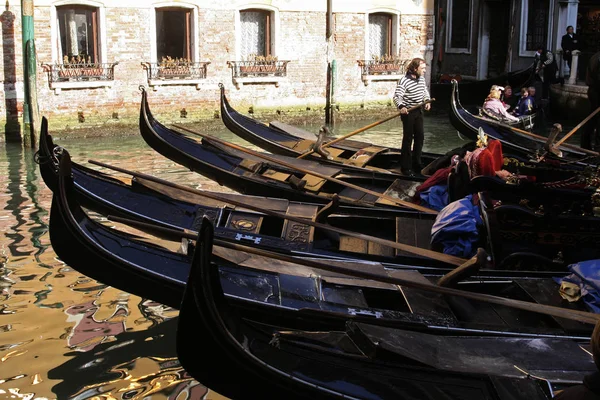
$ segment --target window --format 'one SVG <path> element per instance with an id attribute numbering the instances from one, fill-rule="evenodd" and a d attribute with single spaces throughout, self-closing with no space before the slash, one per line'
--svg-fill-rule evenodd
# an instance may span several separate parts
<path id="1" fill-rule="evenodd" d="M 240 11 L 240 54 L 243 60 L 249 59 L 253 56 L 269 56 L 273 55 L 273 47 L 271 42 L 272 34 L 272 16 L 271 12 L 265 10 L 251 9 Z"/>
<path id="2" fill-rule="evenodd" d="M 56 9 L 59 36 L 58 47 L 59 62 L 66 64 L 71 63 L 100 63 L 99 48 L 98 13 L 97 8 L 93 7 L 79 6 L 61 6 Z"/>
<path id="3" fill-rule="evenodd" d="M 392 36 L 393 32 L 393 16 L 385 13 L 373 13 L 369 15 L 369 20 L 368 24 L 369 34 L 368 54 L 370 58 L 387 56 L 391 56 L 393 53 L 393 40 Z"/>
<path id="4" fill-rule="evenodd" d="M 176 59 L 192 61 L 192 13 L 191 9 L 179 8 L 161 8 L 156 10 L 156 45 L 157 59 L 159 62 L 166 59 Z"/>
<path id="5" fill-rule="evenodd" d="M 447 44 L 447 51 L 464 52 L 470 52 L 471 48 L 471 29 L 472 7 L 471 0 L 449 0 L 448 8 L 449 12 L 448 19 L 448 29 L 447 33 L 448 37 Z"/>
<path id="6" fill-rule="evenodd" d="M 527 18 L 526 41 L 525 51 L 536 51 L 536 46 L 540 44 L 545 46 L 547 42 L 548 32 L 548 19 L 549 5 L 547 0 L 529 0 L 529 12 Z"/>
<path id="7" fill-rule="evenodd" d="M 64 89 L 81 89 L 107 87 L 112 87 L 114 80 L 114 70 L 117 62 L 108 62 L 105 47 L 106 40 L 105 9 L 102 4 L 91 0 L 85 0 L 85 4 L 65 4 L 50 7 L 51 62 L 41 64 L 48 75 L 48 84 L 58 94 Z"/>
<path id="8" fill-rule="evenodd" d="M 523 0 L 521 3 L 521 21 L 520 38 L 519 55 L 527 57 L 534 55 L 537 45 L 548 46 L 549 32 L 552 31 L 553 19 L 549 0 Z"/>

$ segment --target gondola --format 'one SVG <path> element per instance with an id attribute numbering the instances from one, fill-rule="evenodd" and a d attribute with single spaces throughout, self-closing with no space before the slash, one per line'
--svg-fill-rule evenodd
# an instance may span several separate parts
<path id="1" fill-rule="evenodd" d="M 129 219 L 145 223 L 147 232 L 168 240 L 180 240 L 160 230 L 152 229 L 156 227 L 197 230 L 200 219 L 207 214 L 215 224 L 219 239 L 255 244 L 258 247 L 299 256 L 322 257 L 353 260 L 358 258 L 382 263 L 390 268 L 403 268 L 408 265 L 423 269 L 447 269 L 452 266 L 443 261 L 429 260 L 420 255 L 412 255 L 381 244 L 336 233 L 257 212 L 238 205 L 253 205 L 265 210 L 271 210 L 348 230 L 430 250 L 431 230 L 434 220 L 433 216 L 411 211 L 343 206 L 328 209 L 319 204 L 292 202 L 288 200 L 203 191 L 196 195 L 139 177 L 134 177 L 130 183 L 73 163 L 71 173 L 77 198 L 84 206 L 100 213 Z M 481 209 L 491 222 L 480 229 L 480 244 L 490 249 L 494 268 L 500 270 L 561 271 L 570 263 L 600 256 L 593 240 L 597 219 L 581 218 L 577 212 L 552 218 L 539 216 L 535 220 L 548 232 L 548 226 L 556 228 L 551 230 L 559 234 L 564 226 L 558 221 L 582 221 L 585 229 L 563 230 L 564 235 L 572 239 L 559 245 L 530 242 L 532 248 L 527 248 L 522 241 L 508 241 L 512 237 L 518 238 L 528 226 L 524 223 L 519 225 L 510 222 L 509 215 L 519 216 L 532 214 L 527 208 L 517 205 L 509 205 L 505 195 L 504 205 L 496 206 L 492 203 Z M 45 143 L 40 143 L 40 170 L 50 184 L 56 181 L 57 162 L 61 156 L 57 151 L 54 160 L 44 154 Z M 585 240 L 580 246 L 574 246 L 572 231 Z M 41 131 L 41 142 L 52 140 L 45 130 Z M 506 237 L 502 245 L 494 244 L 500 237 Z M 62 154 L 68 154 L 67 149 L 61 149 Z M 560 251 L 562 258 L 555 257 Z M 519 202 L 518 196 L 512 202 Z"/>
<path id="2" fill-rule="evenodd" d="M 229 130 L 249 142 L 271 153 L 293 157 L 297 157 L 310 150 L 312 146 L 316 143 L 317 137 L 299 137 L 290 132 L 267 125 L 247 116 L 241 114 L 232 107 L 226 97 L 224 85 L 220 84 L 220 105 L 222 121 Z M 381 146 L 366 142 L 347 139 L 326 148 L 332 157 L 331 161 L 314 153 L 307 158 L 334 166 L 362 170 L 366 169 L 373 174 L 380 173 L 402 175 L 400 165 L 400 149 Z M 428 165 L 442 155 L 438 154 L 425 152 L 422 156 L 423 165 Z M 423 181 L 426 177 L 419 173 L 418 178 Z"/>
<path id="3" fill-rule="evenodd" d="M 153 117 L 148 104 L 146 91 L 142 87 L 142 99 L 140 111 L 140 130 L 142 136 L 148 145 L 164 156 L 184 166 L 240 193 L 261 196 L 270 196 L 276 192 L 280 197 L 295 201 L 304 201 L 328 203 L 335 194 L 339 195 L 341 203 L 366 206 L 401 207 L 385 198 L 380 198 L 362 191 L 270 162 L 256 156 L 251 155 L 205 138 L 200 142 L 164 126 Z M 289 157 L 274 155 L 273 157 L 307 170 L 379 193 L 405 201 L 410 201 L 415 189 L 421 182 L 417 179 L 408 177 L 400 179 L 391 174 L 372 174 L 368 172 L 320 164 L 311 160 L 300 160 Z M 436 213 L 421 207 L 422 211 Z"/>
<path id="4" fill-rule="evenodd" d="M 406 255 L 376 244 L 328 233 L 320 229 L 280 219 L 212 199 L 211 194 L 237 202 L 329 224 L 336 227 L 348 229 L 421 247 L 428 248 L 433 216 L 408 211 L 379 208 L 366 208 L 343 206 L 322 215 L 321 221 L 316 217 L 325 206 L 321 204 L 292 202 L 284 199 L 258 197 L 235 194 L 204 191 L 207 196 L 195 195 L 139 178 L 134 178 L 128 183 L 72 162 L 73 189 L 78 201 L 87 208 L 102 214 L 125 218 L 145 223 L 148 232 L 168 240 L 173 240 L 173 235 L 152 228 L 169 228 L 197 230 L 200 219 L 206 214 L 215 222 L 219 237 L 224 240 L 253 243 L 262 248 L 304 256 L 346 259 L 362 258 L 385 262 L 391 267 L 424 264 L 425 268 L 449 269 L 449 264 L 430 260 L 424 261 L 422 257 Z M 57 181 L 56 173 L 44 174 L 50 184 Z M 48 163 L 42 162 L 39 169 L 47 172 L 53 169 Z M 68 155 L 68 151 L 62 148 L 60 157 Z M 55 193 L 58 189 L 57 184 L 51 188 Z"/>
<path id="5" fill-rule="evenodd" d="M 265 321 L 283 321 L 298 329 L 312 327 L 342 329 L 348 319 L 360 322 L 370 321 L 383 326 L 404 326 L 416 331 L 440 331 L 462 335 L 493 330 L 500 336 L 555 337 L 570 337 L 585 340 L 592 330 L 587 324 L 559 317 L 551 317 L 529 311 L 536 303 L 557 306 L 573 311 L 586 309 L 582 302 L 570 303 L 558 296 L 558 284 L 550 277 L 543 277 L 533 273 L 520 277 L 462 268 L 461 274 L 436 271 L 421 273 L 414 269 L 388 270 L 379 263 L 330 259 L 323 263 L 261 251 L 252 247 L 217 240 L 214 254 L 226 295 L 245 315 L 259 317 Z M 147 240 L 108 227 L 90 218 L 81 208 L 69 186 L 73 184 L 68 170 L 69 156 L 62 158 L 59 176 L 59 191 L 53 194 L 50 222 L 51 245 L 60 259 L 76 270 L 102 283 L 175 308 L 179 307 L 189 273 L 192 253 L 199 243 L 191 243 L 187 252 L 174 252 Z M 429 285 L 434 283 L 447 287 L 458 287 L 474 293 L 496 294 L 510 299 L 530 301 L 525 310 L 508 309 L 504 300 L 499 303 L 484 303 L 471 299 L 459 301 L 442 294 L 423 293 L 416 285 Z M 368 274 L 406 280 L 402 285 L 373 282 Z M 345 270 L 334 271 L 331 266 Z"/>
<path id="6" fill-rule="evenodd" d="M 463 80 L 459 84 L 463 97 L 463 102 L 468 105 L 475 104 L 481 104 L 489 93 L 492 85 L 506 86 L 507 84 L 512 87 L 514 93 L 518 93 L 520 88 L 530 84 L 534 75 L 533 66 L 505 74 L 500 76 L 482 80 L 470 81 Z M 438 100 L 438 107 L 444 107 L 445 101 L 449 101 L 452 96 L 452 85 L 450 81 L 445 82 L 432 82 L 430 90 L 432 97 Z"/>
<path id="7" fill-rule="evenodd" d="M 489 331 L 484 335 L 472 332 L 461 336 L 446 335 L 433 331 L 417 333 L 407 327 L 390 327 L 350 321 L 341 329 L 324 331 L 321 327 L 301 328 L 287 325 L 291 319 L 280 319 L 275 323 L 251 317 L 232 306 L 213 261 L 210 223 L 201 226 L 190 274 L 182 301 L 177 332 L 177 353 L 183 367 L 194 377 L 212 389 L 230 398 L 292 399 L 408 399 L 528 399 L 551 400 L 554 390 L 581 382 L 583 375 L 597 370 L 588 353 L 583 350 L 577 340 L 519 336 L 508 338 Z M 227 374 L 236 377 L 235 383 L 222 378 Z"/>
<path id="8" fill-rule="evenodd" d="M 547 138 L 530 134 L 525 134 L 511 129 L 509 125 L 487 118 L 476 115 L 470 112 L 461 104 L 457 81 L 452 81 L 452 96 L 450 101 L 451 105 L 449 115 L 452 126 L 462 135 L 470 140 L 476 140 L 481 127 L 489 137 L 500 141 L 506 153 L 513 154 L 528 159 L 535 159 L 544 154 L 551 160 L 572 163 L 578 163 L 582 166 L 597 163 L 598 159 L 595 155 L 577 146 L 566 144 L 562 144 L 559 149 L 563 156 L 559 158 L 543 149 Z"/>
<path id="9" fill-rule="evenodd" d="M 232 108 L 225 95 L 224 88 L 221 84 L 221 117 L 228 129 L 242 138 L 261 148 L 272 153 L 295 157 L 304 153 L 316 141 L 314 135 L 280 123 L 273 123 L 266 125 L 254 119 L 241 114 Z M 399 173 L 398 164 L 400 149 L 382 147 L 363 142 L 348 140 L 333 146 L 331 155 L 336 155 L 332 161 L 315 154 L 310 157 L 320 162 L 339 166 L 341 162 L 346 167 L 357 165 L 354 161 L 361 160 L 362 167 L 374 167 L 395 173 Z M 536 177 L 538 181 L 548 182 L 568 179 L 584 172 L 582 166 L 561 165 L 561 168 L 532 160 L 529 153 L 524 157 L 521 151 L 516 154 L 511 153 L 512 148 L 504 149 L 505 153 L 506 167 L 509 171 Z M 446 155 L 427 153 L 423 156 L 424 167 L 420 174 L 425 178 L 432 175 L 437 169 L 449 166 L 451 155 L 464 151 L 472 151 L 475 147 L 474 142 L 469 142 L 460 149 L 455 149 Z M 515 74 L 515 79 L 523 78 L 525 72 Z M 363 151 L 368 147 L 370 151 Z"/>

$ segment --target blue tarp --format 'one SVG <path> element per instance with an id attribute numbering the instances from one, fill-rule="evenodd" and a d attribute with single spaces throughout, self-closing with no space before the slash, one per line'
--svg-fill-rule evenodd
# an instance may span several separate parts
<path id="1" fill-rule="evenodd" d="M 573 273 L 562 278 L 554 278 L 559 284 L 563 281 L 574 283 L 580 287 L 582 299 L 590 309 L 592 311 L 596 313 L 600 313 L 600 260 L 589 260 L 569 265 L 568 269 Z"/>
<path id="2" fill-rule="evenodd" d="M 432 245 L 441 243 L 444 253 L 467 258 L 473 256 L 477 250 L 475 246 L 478 240 L 478 227 L 483 223 L 477 206 L 472 203 L 472 195 L 469 195 L 464 198 L 451 203 L 440 211 L 432 228 L 432 234 L 431 241 Z"/>
<path id="3" fill-rule="evenodd" d="M 446 205 L 447 207 L 449 201 L 448 194 L 448 188 L 446 184 L 432 186 L 419 194 L 420 196 L 420 205 L 438 211 L 442 210 Z"/>

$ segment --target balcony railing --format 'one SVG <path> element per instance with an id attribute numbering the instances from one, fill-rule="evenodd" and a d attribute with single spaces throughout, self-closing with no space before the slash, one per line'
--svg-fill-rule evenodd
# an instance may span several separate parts
<path id="1" fill-rule="evenodd" d="M 359 60 L 357 61 L 361 69 L 362 75 L 395 75 L 404 74 L 406 61 L 386 61 L 364 60 Z"/>
<path id="2" fill-rule="evenodd" d="M 119 62 L 113 63 L 84 63 L 62 64 L 42 64 L 43 69 L 48 73 L 49 84 L 67 82 L 83 82 L 106 81 L 110 81 L 114 80 L 114 68 Z"/>
<path id="3" fill-rule="evenodd" d="M 290 61 L 227 61 L 232 70 L 232 77 L 235 78 L 258 77 L 270 77 L 268 76 L 282 77 L 286 76 L 287 70 L 287 65 Z"/>
<path id="4" fill-rule="evenodd" d="M 404 74 L 406 67 L 411 60 L 357 60 L 358 64 L 361 69 L 361 77 L 365 85 L 368 85 L 370 81 L 377 80 L 398 80 L 400 75 Z"/>
<path id="5" fill-rule="evenodd" d="M 141 64 L 147 72 L 148 81 L 165 80 L 178 80 L 193 81 L 201 79 L 206 79 L 207 73 L 207 67 L 211 62 L 183 62 L 179 61 L 171 64 L 165 63 L 158 63 L 142 62 Z"/>

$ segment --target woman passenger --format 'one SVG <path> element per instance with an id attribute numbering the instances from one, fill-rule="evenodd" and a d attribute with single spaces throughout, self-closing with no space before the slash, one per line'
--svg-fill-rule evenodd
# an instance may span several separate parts
<path id="1" fill-rule="evenodd" d="M 516 117 L 512 115 L 507 112 L 505 107 L 500 98 L 502 87 L 495 85 L 493 85 L 483 105 L 483 109 L 487 112 L 504 120 L 511 122 L 516 122 L 520 120 Z"/>

